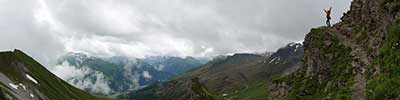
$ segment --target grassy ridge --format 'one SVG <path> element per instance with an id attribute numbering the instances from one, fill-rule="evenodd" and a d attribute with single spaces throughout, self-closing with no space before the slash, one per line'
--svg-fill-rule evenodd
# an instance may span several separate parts
<path id="1" fill-rule="evenodd" d="M 384 6 L 386 10 L 387 9 L 389 12 L 394 13 L 399 11 L 400 9 L 400 0 L 385 0 L 383 3 L 383 8 Z"/>
<path id="2" fill-rule="evenodd" d="M 204 85 L 199 82 L 199 78 L 193 78 L 192 80 L 192 84 L 191 88 L 194 92 L 194 93 L 198 95 L 198 99 L 201 100 L 224 100 L 223 98 L 219 96 L 209 92 L 209 91 Z"/>
<path id="3" fill-rule="evenodd" d="M 268 87 L 267 89 L 268 85 L 267 82 L 263 81 L 259 81 L 259 82 L 252 83 L 252 84 L 248 86 L 248 88 L 243 89 L 237 92 L 239 93 L 235 94 L 238 97 L 233 98 L 233 100 L 266 100 L 268 95 Z"/>
<path id="4" fill-rule="evenodd" d="M 310 100 L 333 99 L 350 99 L 351 91 L 352 93 L 351 87 L 354 82 L 353 81 L 354 76 L 351 71 L 352 69 L 351 64 L 352 58 L 350 54 L 351 49 L 339 43 L 338 37 L 337 37 L 328 33 L 327 28 L 319 28 L 317 29 L 312 29 L 308 36 L 311 42 L 307 44 L 308 46 L 319 50 L 318 59 L 321 59 L 321 62 L 329 63 L 329 65 L 319 65 L 322 67 L 327 67 L 325 73 L 329 72 L 329 77 L 327 77 L 321 81 L 316 80 L 321 78 L 317 75 L 306 75 L 307 67 L 303 67 L 296 72 L 287 76 L 278 77 L 273 79 L 273 83 L 280 83 L 285 82 L 292 87 L 289 92 L 286 99 L 291 100 Z M 330 46 L 327 46 L 324 41 L 328 41 L 332 42 Z M 322 56 L 324 55 L 330 55 L 333 57 Z M 305 65 L 308 66 L 316 66 L 314 65 Z"/>
<path id="5" fill-rule="evenodd" d="M 15 52 L 4 52 L 0 53 L 0 65 L 3 67 L 7 67 L 5 68 L 0 70 L 0 72 L 1 72 L 16 82 L 20 82 L 25 84 L 25 85 L 29 84 L 33 86 L 38 89 L 38 91 L 42 93 L 45 97 L 41 98 L 43 96 L 38 96 L 42 99 L 61 100 L 70 100 L 74 99 L 81 100 L 97 100 L 99 99 L 95 97 L 86 92 L 83 91 L 70 85 L 56 76 L 50 72 L 44 67 L 33 59 L 21 51 L 17 50 L 13 51 Z M 38 81 L 37 85 L 29 80 L 24 79 L 25 75 L 24 73 L 28 74 L 33 77 Z M 26 73 L 24 70 L 25 68 L 27 71 Z"/>
<path id="6" fill-rule="evenodd" d="M 370 100 L 383 99 L 388 99 L 399 98 L 400 96 L 400 19 L 397 19 L 394 24 L 390 29 L 383 44 L 383 46 L 380 50 L 380 55 L 378 59 L 374 62 L 379 64 L 381 69 L 380 70 L 380 74 L 371 77 L 373 78 L 368 82 L 367 87 L 369 92 L 368 93 L 368 99 Z"/>

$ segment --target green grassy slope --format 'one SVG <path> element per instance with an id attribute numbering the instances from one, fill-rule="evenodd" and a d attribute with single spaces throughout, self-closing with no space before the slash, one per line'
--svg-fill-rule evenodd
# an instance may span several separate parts
<path id="1" fill-rule="evenodd" d="M 301 64 L 301 60 L 303 57 L 303 46 L 300 44 L 292 43 L 278 50 L 278 51 L 270 56 L 266 57 L 254 54 L 237 54 L 213 60 L 201 67 L 176 77 L 175 79 L 168 82 L 150 86 L 141 90 L 122 95 L 126 98 L 134 98 L 140 100 L 190 100 L 194 98 L 202 100 L 218 100 L 222 99 L 231 100 L 263 100 L 267 99 L 269 92 L 268 85 L 272 77 L 276 75 L 280 75 L 289 73 L 296 69 Z"/>
<path id="2" fill-rule="evenodd" d="M 236 93 L 231 95 L 234 95 L 232 99 L 235 100 L 267 100 L 268 92 L 269 92 L 267 86 L 268 88 L 268 82 L 264 81 L 256 81 L 258 82 L 251 83 L 247 88 L 241 89 Z"/>
<path id="3" fill-rule="evenodd" d="M 305 51 L 304 64 L 299 70 L 292 74 L 275 78 L 272 87 L 276 90 L 280 90 L 283 92 L 275 92 L 271 93 L 270 98 L 278 97 L 279 99 L 298 100 L 325 100 L 323 99 L 334 100 L 338 99 L 343 100 L 357 99 L 355 100 L 400 100 L 400 18 L 400 0 L 354 0 L 350 11 L 346 13 L 341 22 L 330 28 L 325 27 L 314 29 L 306 36 L 305 43 Z"/>
<path id="4" fill-rule="evenodd" d="M 378 58 L 378 59 L 375 60 L 375 63 L 378 63 L 381 67 L 379 74 L 372 76 L 372 80 L 369 80 L 367 88 L 368 88 L 368 99 L 370 100 L 383 99 L 388 99 L 399 98 L 400 96 L 400 19 L 399 18 L 391 28 L 388 33 L 388 35 L 386 39 L 383 44 L 383 46 L 380 50 L 380 54 Z"/>
<path id="5" fill-rule="evenodd" d="M 330 66 L 325 69 L 327 71 L 321 73 L 329 74 L 330 77 L 328 77 L 322 81 L 316 81 L 320 77 L 317 75 L 311 76 L 307 76 L 306 67 L 303 67 L 293 74 L 286 76 L 275 78 L 272 82 L 277 83 L 286 82 L 289 86 L 293 86 L 292 87 L 287 96 L 287 99 L 292 100 L 310 100 L 333 99 L 349 99 L 351 92 L 351 87 L 353 83 L 353 77 L 351 63 L 350 49 L 344 46 L 339 43 L 338 38 L 333 35 L 326 33 L 327 28 L 320 28 L 314 29 L 308 35 L 312 42 L 305 44 L 311 47 L 319 48 L 320 55 L 332 55 L 333 57 L 328 58 L 325 56 L 327 58 L 320 58 L 321 62 L 326 62 L 332 64 L 324 66 Z M 333 42 L 330 47 L 325 47 L 323 41 L 328 40 Z"/>
<path id="6" fill-rule="evenodd" d="M 17 83 L 23 83 L 32 90 L 37 91 L 34 94 L 38 96 L 39 99 L 62 100 L 70 100 L 74 99 L 79 100 L 94 100 L 98 99 L 90 94 L 72 86 L 67 83 L 50 72 L 44 67 L 39 63 L 35 61 L 35 60 L 19 50 L 16 50 L 12 52 L 0 52 L 0 72 L 5 75 L 13 81 Z M 26 74 L 28 74 L 38 81 L 38 84 L 26 79 Z M 3 83 L 6 84 L 8 83 Z"/>
<path id="7" fill-rule="evenodd" d="M 196 97 L 200 100 L 223 100 L 223 98 L 210 92 L 206 87 L 207 86 L 205 86 L 199 82 L 199 78 L 193 78 L 192 80 L 192 84 L 191 88 L 194 92 L 194 93 L 198 95 L 198 97 Z"/>

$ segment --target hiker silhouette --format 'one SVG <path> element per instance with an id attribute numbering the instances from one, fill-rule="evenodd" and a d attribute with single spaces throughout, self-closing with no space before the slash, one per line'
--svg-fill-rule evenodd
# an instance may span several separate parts
<path id="1" fill-rule="evenodd" d="M 328 27 L 331 27 L 331 22 L 330 24 L 331 16 L 330 17 L 331 13 L 332 7 L 331 7 L 327 10 L 324 9 L 324 11 L 326 14 L 326 19 L 327 17 L 326 23 Z"/>

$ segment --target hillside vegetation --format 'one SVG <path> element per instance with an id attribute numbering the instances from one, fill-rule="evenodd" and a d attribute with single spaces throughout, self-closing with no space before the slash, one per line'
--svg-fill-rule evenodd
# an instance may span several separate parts
<path id="1" fill-rule="evenodd" d="M 75 99 L 76 100 L 96 100 L 100 99 L 94 96 L 93 96 L 88 93 L 81 90 L 70 85 L 50 72 L 44 67 L 26 54 L 19 50 L 15 50 L 11 52 L 0 52 L 0 96 L 1 100 L 38 100 L 36 99 L 45 100 L 67 100 L 65 99 L 71 100 Z"/>
<path id="2" fill-rule="evenodd" d="M 341 22 L 331 27 L 322 27 L 314 29 L 306 36 L 304 44 L 305 48 L 304 64 L 294 73 L 277 77 L 273 79 L 273 84 L 270 85 L 270 90 L 269 99 L 278 100 L 284 99 L 295 100 L 319 100 L 323 99 L 334 100 L 338 99 L 345 100 L 351 99 L 354 100 L 377 100 L 400 99 L 400 80 L 399 82 L 400 62 L 399 41 L 400 37 L 399 0 L 353 0 L 350 11 L 346 13 Z"/>

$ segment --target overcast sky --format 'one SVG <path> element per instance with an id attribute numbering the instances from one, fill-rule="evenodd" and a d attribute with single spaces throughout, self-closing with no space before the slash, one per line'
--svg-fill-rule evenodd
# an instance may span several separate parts
<path id="1" fill-rule="evenodd" d="M 139 57 L 162 55 L 181 56 L 210 56 L 240 52 L 255 52 L 274 51 L 279 48 L 290 42 L 296 42 L 303 41 L 305 35 L 311 28 L 324 25 L 325 19 L 323 9 L 333 5 L 333 22 L 338 22 L 343 13 L 349 9 L 351 0 L 99 0 L 0 0 L 0 51 L 16 49 L 17 48 L 21 49 L 31 55 L 45 65 L 52 63 L 58 56 L 67 52 L 80 52 L 92 55 L 103 56 L 114 56 L 112 55 Z"/>

